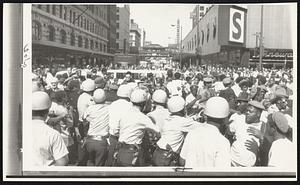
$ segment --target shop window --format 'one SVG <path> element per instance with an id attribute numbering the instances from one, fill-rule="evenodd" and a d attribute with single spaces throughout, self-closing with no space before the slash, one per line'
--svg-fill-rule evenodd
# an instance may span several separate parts
<path id="1" fill-rule="evenodd" d="M 55 28 L 51 25 L 49 25 L 48 28 L 48 40 L 51 41 L 55 41 Z"/>
<path id="2" fill-rule="evenodd" d="M 73 33 L 72 32 L 70 38 L 71 36 L 71 45 L 74 46 L 75 46 L 75 34 Z"/>
<path id="3" fill-rule="evenodd" d="M 65 30 L 61 30 L 60 33 L 61 39 L 61 43 L 65 44 L 66 42 L 66 34 Z"/>
<path id="4" fill-rule="evenodd" d="M 78 36 L 78 47 L 82 47 L 82 36 Z"/>
<path id="5" fill-rule="evenodd" d="M 34 40 L 40 40 L 41 38 L 41 24 L 39 22 L 35 21 L 33 21 L 32 26 L 32 35 Z"/>

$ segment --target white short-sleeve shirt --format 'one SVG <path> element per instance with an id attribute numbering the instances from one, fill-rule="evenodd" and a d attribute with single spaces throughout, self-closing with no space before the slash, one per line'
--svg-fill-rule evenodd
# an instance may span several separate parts
<path id="1" fill-rule="evenodd" d="M 93 100 L 92 96 L 86 93 L 82 93 L 79 97 L 77 103 L 77 107 L 78 111 L 79 121 L 82 121 L 82 117 L 86 109 L 91 105 L 95 104 L 94 100 Z"/>
<path id="2" fill-rule="evenodd" d="M 230 142 L 219 132 L 218 128 L 212 125 L 205 123 L 193 130 L 188 133 L 185 139 L 180 155 L 185 161 L 185 167 L 218 167 L 222 168 L 226 167 L 230 167 L 231 160 L 230 159 Z"/>
<path id="3" fill-rule="evenodd" d="M 165 121 L 165 120 L 170 114 L 169 110 L 165 108 L 161 107 L 155 107 L 157 108 L 153 111 L 147 114 L 147 117 L 148 115 L 160 129 L 161 132 Z"/>

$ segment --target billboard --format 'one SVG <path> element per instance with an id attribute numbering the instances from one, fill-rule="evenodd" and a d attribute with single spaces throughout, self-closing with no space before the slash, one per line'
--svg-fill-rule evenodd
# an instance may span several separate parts
<path id="1" fill-rule="evenodd" d="M 229 32 L 229 41 L 233 42 L 244 43 L 245 27 L 244 28 L 245 22 L 245 12 L 234 8 L 230 8 L 230 15 Z"/>

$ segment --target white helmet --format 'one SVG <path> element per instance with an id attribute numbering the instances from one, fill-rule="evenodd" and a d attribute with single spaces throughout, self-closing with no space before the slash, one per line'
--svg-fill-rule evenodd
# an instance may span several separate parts
<path id="1" fill-rule="evenodd" d="M 106 99 L 106 95 L 104 90 L 102 89 L 96 89 L 93 94 L 93 98 L 96 104 L 97 103 L 101 103 L 105 101 Z"/>
<path id="2" fill-rule="evenodd" d="M 153 101 L 158 102 L 156 103 L 161 103 L 165 104 L 167 101 L 167 96 L 166 92 L 160 89 L 158 90 L 157 90 L 153 93 L 152 97 Z"/>
<path id="3" fill-rule="evenodd" d="M 173 96 L 168 100 L 167 104 L 168 108 L 168 110 L 172 113 L 178 112 L 184 109 L 185 105 L 185 100 L 180 96 Z"/>
<path id="4" fill-rule="evenodd" d="M 83 81 L 81 85 L 82 90 L 86 92 L 94 91 L 95 89 L 95 84 L 94 80 L 90 79 L 86 79 L 88 80 Z"/>
<path id="5" fill-rule="evenodd" d="M 49 96 L 46 92 L 41 91 L 37 91 L 32 93 L 32 110 L 36 111 L 41 110 L 46 110 L 50 108 L 51 107 L 51 103 L 52 103 Z"/>
<path id="6" fill-rule="evenodd" d="M 229 105 L 226 99 L 225 99 L 221 97 L 211 97 L 206 103 L 206 108 L 205 106 L 204 114 L 210 117 L 217 118 L 224 118 L 228 116 L 229 114 Z"/>
<path id="7" fill-rule="evenodd" d="M 126 98 L 127 97 L 129 98 L 132 91 L 132 88 L 128 85 L 124 84 L 126 85 L 123 85 L 119 86 L 118 90 L 117 91 L 117 96 Z"/>
<path id="8" fill-rule="evenodd" d="M 131 102 L 135 103 L 139 103 L 144 102 L 147 100 L 148 93 L 145 91 L 141 89 L 136 89 L 131 93 L 130 98 Z"/>

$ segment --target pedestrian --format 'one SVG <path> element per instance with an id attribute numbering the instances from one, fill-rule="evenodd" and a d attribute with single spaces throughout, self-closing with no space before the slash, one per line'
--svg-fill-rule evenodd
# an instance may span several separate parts
<path id="1" fill-rule="evenodd" d="M 85 144 L 86 144 L 86 148 L 88 157 L 87 166 L 104 166 L 106 161 L 107 155 L 108 149 L 107 151 L 108 146 L 107 139 L 108 135 L 109 123 L 109 114 L 107 105 L 105 103 L 106 97 L 104 89 L 96 89 L 93 94 L 93 99 L 95 103 L 94 105 L 90 105 L 86 110 L 83 115 L 83 122 L 87 122 L 88 128 L 87 136 Z"/>
<path id="2" fill-rule="evenodd" d="M 25 166 L 37 167 L 52 166 L 63 166 L 68 165 L 68 151 L 66 146 L 60 134 L 55 130 L 51 128 L 47 125 L 45 121 L 47 117 L 49 110 L 51 106 L 51 100 L 48 94 L 41 91 L 37 91 L 32 93 L 32 120 L 31 125 L 30 144 L 29 142 L 30 147 L 28 150 L 28 155 L 31 158 L 25 160 Z"/>
<path id="3" fill-rule="evenodd" d="M 233 111 L 230 112 L 234 112 L 233 110 L 236 110 L 237 106 L 236 99 L 237 97 L 231 87 L 232 83 L 231 79 L 230 78 L 226 78 L 222 80 L 224 81 L 223 82 L 225 89 L 220 91 L 219 96 L 222 97 L 228 101 L 230 109 Z"/>
<path id="4" fill-rule="evenodd" d="M 174 96 L 169 99 L 167 104 L 170 114 L 165 120 L 162 129 L 161 133 L 161 137 L 157 143 L 157 147 L 153 154 L 153 165 L 158 166 L 177 166 L 179 163 L 179 156 L 181 149 L 185 136 L 188 132 L 196 127 L 199 123 L 195 122 L 194 120 L 189 118 L 185 118 L 185 101 L 182 97 L 178 96 Z"/>
<path id="5" fill-rule="evenodd" d="M 174 80 L 173 80 L 167 84 L 167 87 L 169 91 L 171 97 L 172 96 L 176 96 L 174 95 L 182 96 L 182 92 L 184 83 L 180 78 L 181 78 L 181 73 L 179 72 L 175 72 L 174 75 Z"/>
<path id="6" fill-rule="evenodd" d="M 225 123 L 229 114 L 229 107 L 228 103 L 224 98 L 220 97 L 213 97 L 208 99 L 204 112 L 206 116 L 206 122 L 202 124 L 193 130 L 188 133 L 185 139 L 180 155 L 180 165 L 187 167 L 230 167 L 230 143 L 221 133 L 225 125 Z"/>
<path id="7" fill-rule="evenodd" d="M 141 147 L 142 139 L 146 130 L 155 131 L 153 132 L 159 133 L 159 127 L 152 122 L 150 118 L 145 115 L 141 112 L 144 108 L 147 97 L 147 93 L 143 90 L 137 89 L 132 92 L 130 96 L 130 100 L 133 104 L 131 108 L 127 112 L 123 114 L 123 116 L 120 121 L 120 129 L 119 144 L 116 157 L 117 157 L 117 166 L 144 166 L 144 161 L 143 152 Z"/>

